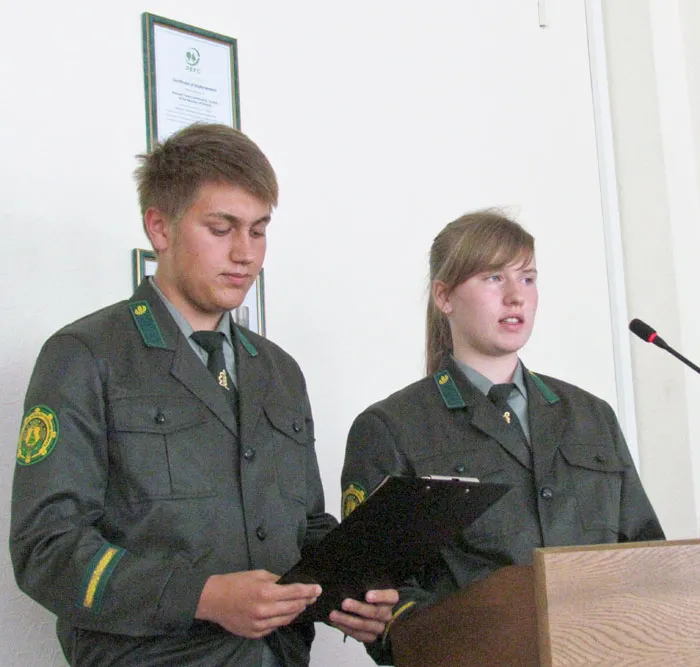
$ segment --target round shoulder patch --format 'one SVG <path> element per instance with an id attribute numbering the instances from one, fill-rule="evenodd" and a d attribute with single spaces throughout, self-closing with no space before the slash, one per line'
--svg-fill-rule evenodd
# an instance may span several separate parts
<path id="1" fill-rule="evenodd" d="M 346 518 L 359 505 L 366 499 L 366 492 L 361 486 L 351 483 L 344 491 L 342 497 L 342 519 Z"/>
<path id="2" fill-rule="evenodd" d="M 44 459 L 51 453 L 57 441 L 59 430 L 58 420 L 54 411 L 43 405 L 33 406 L 24 418 L 20 432 L 17 453 L 17 461 L 19 465 L 31 465 Z"/>

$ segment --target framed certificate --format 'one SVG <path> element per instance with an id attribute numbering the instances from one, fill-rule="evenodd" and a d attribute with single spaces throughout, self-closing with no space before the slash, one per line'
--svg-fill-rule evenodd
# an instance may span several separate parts
<path id="1" fill-rule="evenodd" d="M 237 308 L 231 311 L 234 321 L 239 325 L 249 329 L 262 336 L 266 336 L 266 330 L 264 310 L 264 269 L 261 270 L 254 284 L 246 295 L 242 304 Z M 132 251 L 134 286 L 134 291 L 145 277 L 155 275 L 157 265 L 156 254 L 151 250 L 137 248 Z"/>
<path id="2" fill-rule="evenodd" d="M 148 150 L 178 130 L 195 122 L 219 123 L 240 129 L 240 109 L 238 93 L 238 70 L 236 40 L 222 35 L 148 13 L 142 13 L 144 68 Z"/>

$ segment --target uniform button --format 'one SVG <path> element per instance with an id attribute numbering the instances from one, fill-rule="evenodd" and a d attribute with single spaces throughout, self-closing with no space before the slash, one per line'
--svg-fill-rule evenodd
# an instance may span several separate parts
<path id="1" fill-rule="evenodd" d="M 243 455 L 246 460 L 252 460 L 255 456 L 256 453 L 254 448 L 250 447 L 247 447 L 244 451 Z"/>
<path id="2" fill-rule="evenodd" d="M 547 500 L 552 498 L 554 494 L 552 489 L 549 487 L 543 487 L 540 494 L 543 499 L 547 499 Z"/>
<path id="3" fill-rule="evenodd" d="M 456 465 L 454 469 L 456 473 L 461 474 L 465 472 L 466 468 L 464 464 L 460 463 Z"/>
<path id="4" fill-rule="evenodd" d="M 295 419 L 293 422 L 292 427 L 295 433 L 299 433 L 301 430 L 301 425 L 298 420 Z"/>
<path id="5" fill-rule="evenodd" d="M 155 421 L 157 424 L 161 424 L 165 423 L 166 419 L 165 415 L 161 412 L 158 412 L 155 417 Z"/>
<path id="6" fill-rule="evenodd" d="M 263 541 L 266 539 L 267 535 L 265 529 L 261 526 L 259 526 L 256 530 L 256 536 L 257 536 L 259 540 Z"/>
<path id="7" fill-rule="evenodd" d="M 607 461 L 606 457 L 600 454 L 597 454 L 594 458 L 594 459 L 596 462 L 601 464 L 606 462 Z"/>

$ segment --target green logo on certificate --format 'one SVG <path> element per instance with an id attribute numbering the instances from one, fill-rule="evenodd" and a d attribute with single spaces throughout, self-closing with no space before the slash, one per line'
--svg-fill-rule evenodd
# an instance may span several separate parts
<path id="1" fill-rule="evenodd" d="M 195 67 L 199 63 L 200 59 L 200 54 L 197 48 L 191 47 L 186 51 L 185 56 L 188 66 Z"/>

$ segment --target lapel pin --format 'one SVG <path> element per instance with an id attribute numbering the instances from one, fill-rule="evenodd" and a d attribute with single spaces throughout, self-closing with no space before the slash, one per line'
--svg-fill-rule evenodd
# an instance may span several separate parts
<path id="1" fill-rule="evenodd" d="M 229 390 L 226 372 L 227 371 L 223 370 L 219 373 L 218 378 L 218 382 L 220 386 L 228 390 Z"/>

